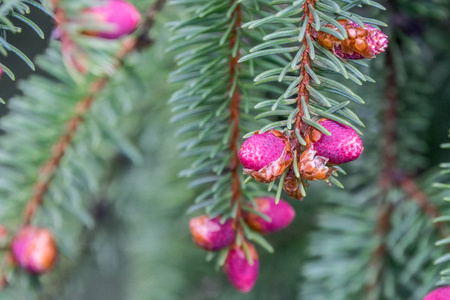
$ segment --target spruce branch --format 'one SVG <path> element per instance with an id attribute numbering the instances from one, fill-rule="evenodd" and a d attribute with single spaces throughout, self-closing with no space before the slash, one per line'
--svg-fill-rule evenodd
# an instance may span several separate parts
<path id="1" fill-rule="evenodd" d="M 77 104 L 75 111 L 75 116 L 68 121 L 66 126 L 67 130 L 65 134 L 56 142 L 52 149 L 52 155 L 46 163 L 41 168 L 34 187 L 34 192 L 25 208 L 23 225 L 28 225 L 45 197 L 45 196 L 64 155 L 67 149 L 71 144 L 76 133 L 87 112 L 92 106 L 97 96 L 107 85 L 109 81 L 115 74 L 109 74 L 99 78 L 92 83 L 88 89 L 88 95 Z M 130 37 L 124 40 L 121 48 L 114 57 L 116 62 L 113 69 L 117 70 L 120 69 L 125 61 L 126 57 L 131 53 L 144 47 L 151 46 L 152 43 L 147 42 L 149 33 L 154 23 L 155 14 L 162 9 L 166 1 L 164 0 L 157 0 L 147 11 L 140 34 L 136 37 Z M 145 40 L 145 45 L 141 42 Z"/>
<path id="2" fill-rule="evenodd" d="M 157 0 L 153 5 L 149 7 L 146 13 L 142 28 L 139 29 L 139 34 L 124 40 L 121 47 L 114 57 L 114 63 L 113 68 L 116 72 L 111 73 L 107 73 L 96 79 L 88 88 L 87 95 L 80 100 L 76 102 L 75 114 L 66 123 L 66 128 L 65 132 L 57 141 L 53 146 L 51 156 L 41 167 L 37 175 L 34 186 L 33 192 L 25 207 L 22 220 L 17 228 L 18 231 L 24 226 L 29 225 L 39 208 L 43 203 L 46 196 L 66 153 L 70 147 L 74 147 L 74 138 L 79 130 L 89 111 L 92 107 L 95 101 L 114 77 L 115 73 L 119 71 L 130 54 L 136 51 L 141 50 L 152 45 L 152 41 L 148 39 L 149 32 L 152 28 L 156 13 L 162 9 L 166 1 L 164 0 Z M 9 266 L 7 254 L 3 258 L 0 269 L 0 278 L 4 278 Z"/>
<path id="3" fill-rule="evenodd" d="M 231 207 L 236 206 L 236 211 L 234 224 L 239 228 L 240 224 L 239 219 L 241 218 L 242 194 L 241 190 L 240 167 L 238 151 L 238 143 L 240 140 L 240 132 L 239 128 L 240 120 L 240 106 L 241 96 L 237 81 L 238 79 L 239 66 L 238 61 L 240 57 L 240 51 L 236 51 L 236 53 L 233 57 L 233 48 L 237 45 L 239 37 L 238 32 L 241 26 L 241 5 L 237 5 L 230 19 L 235 20 L 233 25 L 229 43 L 230 54 L 229 71 L 229 75 L 230 81 L 227 93 L 231 94 L 231 99 L 229 108 L 230 112 L 229 121 L 232 127 L 229 145 L 232 156 L 230 162 L 230 170 L 232 178 L 231 188 L 232 192 L 231 197 Z"/>
<path id="4" fill-rule="evenodd" d="M 240 63 L 251 59 L 257 64 L 261 57 L 271 57 L 272 63 L 265 66 L 265 71 L 256 76 L 254 80 L 256 84 L 267 83 L 276 96 L 275 100 L 262 99 L 254 108 L 269 108 L 257 116 L 258 119 L 274 117 L 279 119 L 264 126 L 257 133 L 260 134 L 275 128 L 281 130 L 287 138 L 293 140 L 296 165 L 289 164 L 287 184 L 283 176 L 278 176 L 280 180 L 278 186 L 283 187 L 290 196 L 301 200 L 306 194 L 306 188 L 310 181 L 322 180 L 331 185 L 343 186 L 332 173 L 338 170 L 335 166 L 355 159 L 360 155 L 355 153 L 355 157 L 341 157 L 332 160 L 329 153 L 339 153 L 329 148 L 327 156 L 313 147 L 324 136 L 333 135 L 326 127 L 338 123 L 348 130 L 340 139 L 348 138 L 360 132 L 357 126 L 364 126 L 356 114 L 346 106 L 351 102 L 364 103 L 363 99 L 345 85 L 335 79 L 331 74 L 338 74 L 360 85 L 365 81 L 374 81 L 359 70 L 359 66 L 366 64 L 356 60 L 363 58 L 371 59 L 386 48 L 387 38 L 382 32 L 369 25 L 377 22 L 346 11 L 353 6 L 346 5 L 340 6 L 333 1 L 325 4 L 312 0 L 302 0 L 288 3 L 280 2 L 271 2 L 266 17 L 245 23 L 243 26 L 251 29 L 259 27 L 270 32 L 263 37 L 264 42 L 252 48 L 249 53 L 241 58 Z M 380 42 L 373 48 L 380 47 L 372 53 L 361 54 L 351 47 L 357 31 L 369 36 L 375 35 Z M 367 52 L 372 41 L 366 41 L 355 39 L 365 47 Z M 362 149 L 361 144 L 352 143 L 355 149 Z M 259 179 L 254 175 L 255 180 L 267 183 L 268 179 Z M 244 137 L 249 137 L 256 132 L 251 132 Z M 361 19 L 368 21 L 364 24 Z"/>
<path id="5" fill-rule="evenodd" d="M 310 83 L 310 73 L 306 70 L 311 68 L 311 51 L 314 49 L 310 49 L 312 32 L 312 27 L 317 18 L 315 19 L 312 13 L 316 2 L 315 0 L 306 0 L 302 8 L 304 12 L 303 18 L 305 29 L 304 37 L 303 38 L 302 43 L 305 47 L 299 63 L 300 74 L 299 78 L 301 79 L 298 85 L 298 89 L 297 104 L 298 111 L 295 117 L 295 128 L 301 133 L 304 122 L 303 118 L 305 114 L 305 110 L 308 110 L 308 108 L 303 106 L 303 102 L 307 107 L 309 98 L 309 93 L 307 88 Z M 300 147 L 300 142 L 297 138 L 298 147 Z"/>

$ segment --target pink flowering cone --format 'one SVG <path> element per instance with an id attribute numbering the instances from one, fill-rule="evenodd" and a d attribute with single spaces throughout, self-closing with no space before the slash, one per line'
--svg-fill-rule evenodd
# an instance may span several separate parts
<path id="1" fill-rule="evenodd" d="M 271 197 L 260 197 L 255 199 L 257 206 L 256 210 L 268 216 L 272 221 L 267 221 L 255 214 L 250 212 L 245 211 L 241 212 L 243 217 L 248 226 L 261 233 L 269 233 L 273 232 L 278 231 L 285 228 L 292 222 L 295 217 L 295 211 L 289 203 L 282 199 L 280 199 L 279 203 L 275 205 L 275 198 Z"/>
<path id="2" fill-rule="evenodd" d="M 441 287 L 428 294 L 423 300 L 450 300 L 450 287 L 448 286 L 444 287 Z"/>
<path id="3" fill-rule="evenodd" d="M 223 224 L 220 223 L 220 218 L 218 217 L 211 219 L 208 216 L 204 215 L 196 218 L 191 219 L 189 225 L 191 232 L 193 236 L 194 243 L 199 247 L 205 250 L 210 251 L 217 251 L 226 247 L 230 245 L 234 242 L 235 238 L 235 232 L 232 225 L 232 221 L 228 220 Z"/>
<path id="4" fill-rule="evenodd" d="M 226 274 L 229 280 L 235 288 L 244 293 L 249 292 L 253 287 L 258 277 L 259 269 L 259 260 L 258 255 L 253 245 L 249 243 L 247 243 L 248 250 L 252 259 L 252 264 L 249 263 L 242 248 L 236 245 L 231 248 L 229 252 L 223 267 Z"/>
<path id="5" fill-rule="evenodd" d="M 252 177 L 260 182 L 267 183 L 274 181 L 277 177 L 281 175 L 284 171 L 292 162 L 291 146 L 287 137 L 277 130 L 272 130 L 261 134 L 257 133 L 246 140 L 241 147 L 239 154 L 239 158 L 244 168 L 244 173 Z"/>
<path id="6" fill-rule="evenodd" d="M 111 30 L 99 31 L 89 31 L 87 34 L 106 39 L 118 39 L 135 31 L 140 23 L 141 17 L 139 12 L 133 5 L 126 1 L 120 0 L 107 0 L 105 1 L 98 1 L 100 5 L 86 9 L 84 13 L 89 16 L 91 16 L 101 25 L 107 25 L 112 26 Z"/>
<path id="7" fill-rule="evenodd" d="M 321 134 L 319 139 L 313 144 L 313 150 L 315 150 L 317 155 L 323 157 L 328 158 L 328 163 L 338 165 L 352 161 L 358 158 L 364 149 L 362 143 L 361 139 L 356 131 L 349 126 L 347 126 L 329 119 L 322 119 L 318 122 L 327 129 L 331 134 L 331 136 Z"/>
<path id="8" fill-rule="evenodd" d="M 338 22 L 346 29 L 348 37 L 344 40 L 341 40 L 334 36 L 328 33 L 319 31 L 320 32 L 314 32 L 314 37 L 319 44 L 333 52 L 338 57 L 346 59 L 372 59 L 387 49 L 388 40 L 387 36 L 380 30 L 370 25 L 366 24 L 362 27 L 350 20 L 339 20 Z M 331 24 L 325 26 L 337 31 L 338 31 L 337 27 Z"/>
<path id="9" fill-rule="evenodd" d="M 0 79 L 1 79 L 3 72 L 4 72 L 2 67 L 0 65 Z"/>
<path id="10" fill-rule="evenodd" d="M 47 272 L 55 265 L 58 256 L 58 252 L 56 244 L 50 231 L 46 229 L 27 226 L 20 230 L 20 231 L 12 242 L 12 254 L 17 264 L 24 269 L 33 274 L 41 274 Z"/>

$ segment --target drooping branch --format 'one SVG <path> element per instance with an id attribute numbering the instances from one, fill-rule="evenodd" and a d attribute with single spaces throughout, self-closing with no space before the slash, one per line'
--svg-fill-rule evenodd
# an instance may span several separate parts
<path id="1" fill-rule="evenodd" d="M 34 186 L 34 192 L 25 208 L 23 220 L 24 225 L 29 224 L 38 208 L 42 203 L 54 177 L 67 150 L 70 146 L 76 133 L 86 114 L 92 106 L 97 96 L 104 88 L 114 75 L 114 72 L 98 79 L 91 84 L 88 90 L 88 95 L 77 104 L 74 117 L 67 122 L 66 131 L 64 135 L 57 141 L 53 147 L 51 156 L 44 164 L 40 170 L 38 177 Z M 124 40 L 122 46 L 115 56 L 116 62 L 114 69 L 119 70 L 128 55 L 134 51 L 146 47 L 151 46 L 152 42 L 148 40 L 149 31 L 152 27 L 154 23 L 155 14 L 163 8 L 166 0 L 159 0 L 147 10 L 143 24 L 140 30 L 140 34 L 135 37 L 130 37 Z"/>

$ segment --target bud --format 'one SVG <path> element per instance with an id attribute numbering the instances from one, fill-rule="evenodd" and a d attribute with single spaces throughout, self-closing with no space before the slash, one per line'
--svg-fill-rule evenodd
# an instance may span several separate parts
<path id="1" fill-rule="evenodd" d="M 41 274 L 49 271 L 55 264 L 57 260 L 58 252 L 56 244 L 50 231 L 43 228 L 36 228 L 29 226 L 22 228 L 12 242 L 12 253 L 15 260 L 22 268 L 33 274 Z"/>
<path id="2" fill-rule="evenodd" d="M 120 0 L 108 0 L 106 1 L 101 1 L 105 4 L 86 9 L 84 13 L 89 17 L 91 17 L 100 25 L 108 25 L 113 27 L 109 30 L 95 31 L 88 31 L 86 34 L 106 39 L 118 39 L 129 34 L 130 34 L 136 30 L 140 22 L 141 18 L 139 11 L 131 4 L 126 1 Z"/>
<path id="3" fill-rule="evenodd" d="M 272 221 L 267 221 L 255 214 L 250 212 L 243 211 L 242 215 L 246 223 L 252 228 L 261 233 L 269 233 L 273 232 L 278 231 L 287 227 L 291 223 L 295 216 L 295 212 L 291 205 L 287 202 L 281 198 L 278 204 L 275 203 L 275 198 L 271 197 L 260 197 L 255 199 L 257 206 L 256 210 L 268 216 Z"/>
<path id="4" fill-rule="evenodd" d="M 261 134 L 257 133 L 246 140 L 241 147 L 239 154 L 239 158 L 244 167 L 244 173 L 249 175 L 260 182 L 268 183 L 273 181 L 284 172 L 285 169 L 291 164 L 292 160 L 291 146 L 287 137 L 277 130 L 272 130 Z"/>
<path id="5" fill-rule="evenodd" d="M 313 149 L 317 151 L 317 155 L 328 158 L 328 163 L 337 165 L 349 162 L 357 159 L 364 150 L 361 139 L 356 131 L 349 126 L 344 125 L 335 121 L 322 118 L 324 119 L 317 121 L 331 133 L 331 136 L 320 134 L 320 138 L 315 138 L 316 140 L 313 144 Z M 315 132 L 316 136 L 317 132 Z"/>
<path id="6" fill-rule="evenodd" d="M 4 72 L 2 67 L 0 65 L 0 79 L 1 79 L 3 72 Z"/>
<path id="7" fill-rule="evenodd" d="M 191 232 L 193 236 L 194 243 L 199 247 L 205 250 L 210 251 L 216 251 L 224 248 L 230 245 L 234 242 L 235 238 L 235 232 L 233 228 L 231 220 L 227 220 L 224 224 L 221 224 L 219 217 L 212 219 L 205 215 L 195 218 L 191 219 L 189 225 Z"/>
<path id="8" fill-rule="evenodd" d="M 449 300 L 450 298 L 450 286 L 444 286 L 446 287 L 441 287 L 428 294 L 423 300 Z"/>
<path id="9" fill-rule="evenodd" d="M 247 259 L 244 250 L 240 246 L 234 245 L 230 250 L 224 264 L 224 270 L 228 278 L 235 288 L 244 293 L 249 292 L 253 287 L 258 277 L 259 269 L 259 260 L 258 255 L 253 245 L 247 242 L 248 251 L 251 258 L 251 264 Z"/>
<path id="10" fill-rule="evenodd" d="M 365 23 L 363 28 L 351 20 L 341 20 L 337 21 L 347 30 L 348 37 L 344 40 L 341 40 L 331 34 L 321 31 L 312 33 L 319 44 L 333 52 L 338 57 L 346 59 L 373 59 L 377 55 L 385 51 L 388 43 L 388 39 L 386 35 L 378 29 Z M 334 25 L 328 24 L 326 27 L 339 31 Z"/>

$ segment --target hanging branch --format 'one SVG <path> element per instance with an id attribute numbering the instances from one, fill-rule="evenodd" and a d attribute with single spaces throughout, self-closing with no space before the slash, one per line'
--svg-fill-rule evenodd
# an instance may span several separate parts
<path id="1" fill-rule="evenodd" d="M 74 138 L 82 123 L 85 119 L 86 115 L 91 108 L 95 101 L 102 92 L 109 82 L 115 76 L 113 72 L 97 79 L 89 86 L 88 95 L 76 104 L 75 114 L 66 124 L 66 131 L 58 141 L 52 146 L 52 155 L 43 165 L 40 169 L 34 187 L 33 193 L 26 205 L 23 214 L 23 219 L 19 228 L 30 224 L 37 211 L 43 202 L 58 169 L 69 147 L 73 146 Z M 135 37 L 130 37 L 125 39 L 120 49 L 115 56 L 114 70 L 118 71 L 123 65 L 127 56 L 133 52 L 152 45 L 152 41 L 148 39 L 149 32 L 153 25 L 155 14 L 162 9 L 166 1 L 164 0 L 157 0 L 147 11 L 145 15 L 146 17 L 140 30 L 140 34 Z M 1 265 L 0 274 L 0 278 L 4 278 L 5 273 L 8 266 L 7 259 L 9 257 L 5 256 Z"/>
<path id="2" fill-rule="evenodd" d="M 54 176 L 68 147 L 70 146 L 77 131 L 86 114 L 91 107 L 95 100 L 97 95 L 105 88 L 114 74 L 110 74 L 98 79 L 91 84 L 89 88 L 89 94 L 77 104 L 75 116 L 66 123 L 67 131 L 54 146 L 52 155 L 48 161 L 43 165 L 40 171 L 34 188 L 34 192 L 25 208 L 23 224 L 26 225 L 30 223 L 37 209 L 43 201 Z M 165 0 L 158 0 L 155 4 L 150 7 L 147 11 L 140 35 L 136 37 L 130 37 L 123 41 L 122 47 L 115 56 L 116 63 L 114 67 L 115 71 L 121 68 L 127 56 L 131 53 L 144 47 L 149 47 L 152 43 L 148 41 L 148 36 L 154 22 L 155 13 L 163 8 Z M 145 44 L 140 43 L 145 40 Z"/>
<path id="3" fill-rule="evenodd" d="M 287 166 L 271 166 L 272 169 L 281 170 L 270 177 L 261 177 L 257 171 L 245 172 L 258 181 L 272 184 L 274 178 L 279 178 L 278 190 L 284 189 L 293 198 L 302 199 L 306 194 L 307 181 L 322 180 L 329 184 L 333 183 L 342 188 L 336 174 L 330 176 L 336 171 L 345 173 L 338 165 L 355 160 L 360 154 L 363 148 L 358 133 L 362 133 L 354 125 L 365 126 L 347 106 L 351 102 L 364 103 L 362 99 L 346 86 L 330 77 L 329 73 L 336 73 L 360 85 L 365 81 L 374 81 L 360 72 L 359 65 L 368 66 L 359 60 L 365 58 L 372 59 L 387 47 L 387 37 L 378 29 L 368 24 L 386 25 L 376 20 L 362 17 L 347 11 L 354 6 L 350 4 L 341 7 L 333 1 L 320 2 L 313 0 L 300 0 L 281 7 L 276 2 L 272 2 L 272 11 L 265 17 L 242 25 L 251 29 L 261 27 L 271 32 L 263 37 L 264 42 L 252 48 L 249 53 L 241 58 L 240 63 L 253 59 L 256 63 L 264 56 L 272 57 L 272 64 L 267 64 L 265 71 L 256 76 L 254 80 L 256 84 L 271 82 L 270 87 L 277 95 L 275 100 L 261 99 L 254 108 L 271 107 L 266 111 L 261 113 L 255 118 L 280 117 L 286 119 L 269 123 L 257 132 L 251 132 L 244 137 L 266 132 L 279 127 L 283 133 L 277 133 L 278 138 L 282 134 L 293 143 L 292 149 L 286 148 L 293 162 L 287 161 Z M 382 8 L 378 3 L 370 1 L 364 2 L 375 7 Z M 336 144 L 339 139 L 340 148 L 336 148 Z M 277 192 L 277 200 L 281 193 Z"/>

